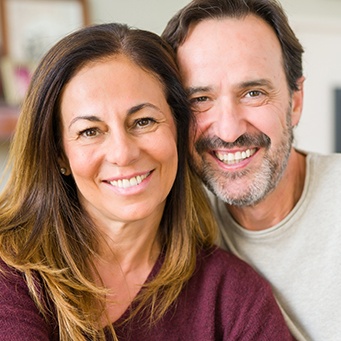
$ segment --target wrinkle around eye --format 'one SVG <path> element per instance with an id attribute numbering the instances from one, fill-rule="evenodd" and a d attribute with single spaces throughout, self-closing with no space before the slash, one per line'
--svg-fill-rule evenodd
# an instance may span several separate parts
<path id="1" fill-rule="evenodd" d="M 135 126 L 138 128 L 144 129 L 143 128 L 151 126 L 157 123 L 157 121 L 155 119 L 147 117 L 148 118 L 142 118 L 135 121 Z"/>
<path id="2" fill-rule="evenodd" d="M 97 137 L 101 133 L 99 129 L 97 128 L 90 128 L 82 130 L 79 134 L 81 137 L 88 138 L 92 138 Z"/>
<path id="3" fill-rule="evenodd" d="M 141 134 L 155 131 L 157 129 L 158 125 L 160 122 L 154 118 L 150 117 L 142 117 L 144 118 L 139 118 L 134 120 L 128 128 L 129 132 L 133 134 Z"/>
<path id="4" fill-rule="evenodd" d="M 103 139 L 107 134 L 107 132 L 97 127 L 91 127 L 93 128 L 88 128 L 80 130 L 76 136 L 76 140 L 82 144 L 88 145 L 89 144 L 100 143 L 104 140 Z"/>
<path id="5" fill-rule="evenodd" d="M 247 91 L 240 99 L 240 102 L 246 104 L 253 106 L 258 106 L 266 104 L 268 101 L 269 97 L 267 94 L 260 90 L 249 90 L 251 91 Z"/>
<path id="6" fill-rule="evenodd" d="M 247 92 L 245 97 L 255 98 L 260 96 L 263 95 L 263 92 L 258 90 L 252 90 Z"/>
<path id="7" fill-rule="evenodd" d="M 191 110 L 195 113 L 205 112 L 211 108 L 213 104 L 211 99 L 207 96 L 200 96 L 190 99 L 190 102 Z"/>

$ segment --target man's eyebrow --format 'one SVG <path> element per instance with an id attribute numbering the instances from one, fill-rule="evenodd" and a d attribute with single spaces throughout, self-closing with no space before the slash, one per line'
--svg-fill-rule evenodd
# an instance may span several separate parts
<path id="1" fill-rule="evenodd" d="M 242 89 L 260 86 L 265 86 L 271 89 L 273 89 L 274 88 L 273 83 L 266 79 L 254 79 L 256 80 L 245 81 L 240 83 L 236 85 L 236 88 Z M 190 87 L 186 88 L 187 94 L 188 96 L 192 96 L 194 94 L 202 92 L 208 92 L 212 91 L 212 87 L 210 86 L 200 86 L 196 87 Z"/>
<path id="2" fill-rule="evenodd" d="M 188 96 L 192 96 L 194 94 L 201 92 L 208 92 L 212 90 L 212 87 L 207 86 L 205 87 L 190 87 L 186 89 L 187 94 Z"/>
<path id="3" fill-rule="evenodd" d="M 253 80 L 242 82 L 236 86 L 241 89 L 256 87 L 259 86 L 265 86 L 271 89 L 273 89 L 274 88 L 273 83 L 266 79 L 255 79 L 257 80 Z"/>

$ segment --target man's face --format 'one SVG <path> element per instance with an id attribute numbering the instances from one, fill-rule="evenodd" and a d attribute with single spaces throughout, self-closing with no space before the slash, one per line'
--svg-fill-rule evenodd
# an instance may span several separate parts
<path id="1" fill-rule="evenodd" d="M 281 47 L 275 34 L 267 23 L 254 16 L 248 16 L 242 19 L 227 18 L 205 20 L 192 27 L 186 40 L 178 49 L 178 59 L 185 86 L 189 93 L 192 109 L 196 117 L 196 125 L 192 127 L 191 134 L 194 141 L 191 152 L 194 166 L 208 188 L 228 204 L 240 206 L 256 204 L 275 188 L 286 167 L 293 140 L 292 126 L 298 123 L 301 110 L 301 91 L 290 95 L 284 70 Z"/>

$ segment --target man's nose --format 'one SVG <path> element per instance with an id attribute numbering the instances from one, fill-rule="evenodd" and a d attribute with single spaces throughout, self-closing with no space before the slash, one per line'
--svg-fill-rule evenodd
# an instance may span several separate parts
<path id="1" fill-rule="evenodd" d="M 247 122 L 246 121 L 242 110 L 236 101 L 229 98 L 225 97 L 218 100 L 212 108 L 211 110 L 212 120 L 213 120 L 210 129 L 210 135 L 213 136 L 215 135 L 224 141 L 232 143 L 238 139 L 242 135 L 246 133 Z"/>

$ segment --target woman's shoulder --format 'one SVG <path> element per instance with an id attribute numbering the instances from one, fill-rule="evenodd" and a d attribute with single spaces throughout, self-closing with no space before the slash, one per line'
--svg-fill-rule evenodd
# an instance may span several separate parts
<path id="1" fill-rule="evenodd" d="M 231 253 L 218 247 L 214 247 L 207 250 L 202 250 L 199 254 L 197 260 L 197 267 L 192 280 L 202 287 L 211 288 L 211 290 L 215 291 L 215 295 L 223 297 L 232 296 L 242 298 L 244 302 L 246 297 L 252 300 L 255 297 L 273 297 L 272 289 L 269 283 L 248 264 Z"/>
<path id="2" fill-rule="evenodd" d="M 0 305 L 2 308 L 0 314 L 1 318 L 0 319 L 1 321 L 6 315 L 10 315 L 17 311 L 18 313 L 18 309 L 24 309 L 30 305 L 33 307 L 35 307 L 34 303 L 30 295 L 28 286 L 25 279 L 24 273 L 7 265 L 4 261 L 0 259 Z"/>
<path id="3" fill-rule="evenodd" d="M 205 313 L 205 319 L 213 315 L 215 320 L 224 332 L 228 339 L 251 339 L 292 340 L 281 313 L 273 295 L 271 287 L 265 279 L 261 276 L 248 264 L 227 251 L 223 250 L 218 247 L 214 247 L 207 250 L 202 250 L 198 255 L 197 268 L 188 284 L 186 295 L 186 302 L 190 301 L 192 306 L 196 306 L 198 310 Z"/>
<path id="4" fill-rule="evenodd" d="M 4 340 L 8 340 L 8 335 L 11 335 L 13 341 L 20 340 L 27 340 L 31 339 L 48 340 L 52 334 L 51 326 L 47 323 L 43 316 L 39 311 L 34 301 L 31 296 L 25 277 L 24 273 L 9 266 L 3 261 L 0 258 L 0 337 L 0 341 Z"/>
<path id="5" fill-rule="evenodd" d="M 0 258 L 0 295 L 4 295 L 5 290 L 13 290 L 13 288 L 18 287 L 27 287 L 24 280 L 23 274 L 19 271 L 13 268 L 8 265 Z"/>
<path id="6" fill-rule="evenodd" d="M 261 280 L 262 283 L 264 280 L 251 266 L 244 261 L 239 258 L 228 251 L 224 250 L 217 246 L 201 251 L 198 255 L 197 264 L 197 270 L 205 273 L 214 274 L 217 276 L 228 277 L 229 281 L 233 278 L 240 280 L 243 278 L 248 279 L 252 279 L 256 278 Z"/>

